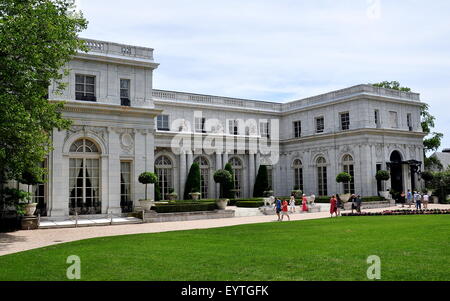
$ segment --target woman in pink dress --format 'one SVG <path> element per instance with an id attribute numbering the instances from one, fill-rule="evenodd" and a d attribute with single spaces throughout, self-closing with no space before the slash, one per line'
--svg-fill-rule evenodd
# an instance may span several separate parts
<path id="1" fill-rule="evenodd" d="M 334 212 L 337 218 L 337 200 L 335 196 L 336 195 L 332 195 L 332 198 L 330 200 L 330 213 L 332 218 L 333 214 Z"/>
<path id="2" fill-rule="evenodd" d="M 307 203 L 307 199 L 305 194 L 303 194 L 302 199 L 302 210 L 303 212 L 307 212 L 308 210 Z"/>

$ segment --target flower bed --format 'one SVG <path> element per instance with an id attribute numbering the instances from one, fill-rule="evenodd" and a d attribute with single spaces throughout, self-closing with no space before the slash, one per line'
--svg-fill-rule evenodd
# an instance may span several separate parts
<path id="1" fill-rule="evenodd" d="M 382 212 L 372 212 L 350 213 L 342 213 L 342 216 L 372 216 L 391 215 L 418 215 L 439 214 L 450 214 L 450 209 L 438 209 L 416 210 L 402 210 L 399 209 L 395 210 L 386 210 Z"/>

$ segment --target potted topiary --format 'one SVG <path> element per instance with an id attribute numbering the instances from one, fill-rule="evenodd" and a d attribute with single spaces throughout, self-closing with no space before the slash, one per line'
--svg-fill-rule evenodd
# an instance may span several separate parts
<path id="1" fill-rule="evenodd" d="M 349 173 L 345 172 L 340 172 L 336 177 L 336 182 L 339 183 L 347 183 L 351 181 L 352 179 L 351 175 Z M 341 201 L 346 202 L 350 199 L 350 193 L 344 193 L 346 194 L 341 194 L 340 197 Z"/>
<path id="2" fill-rule="evenodd" d="M 231 173 L 229 171 L 222 169 L 220 169 L 215 172 L 213 177 L 215 182 L 220 184 L 220 192 L 219 199 L 216 200 L 216 203 L 219 209 L 225 209 L 229 200 L 229 199 L 225 198 L 224 194 L 224 190 L 225 186 L 230 184 L 233 181 Z"/>
<path id="3" fill-rule="evenodd" d="M 268 197 L 273 196 L 273 192 L 272 187 L 269 186 L 268 188 L 269 189 L 263 192 L 264 196 Z"/>
<path id="4" fill-rule="evenodd" d="M 390 179 L 390 175 L 388 171 L 384 170 L 380 170 L 376 172 L 375 178 L 379 181 L 386 181 Z M 385 191 L 379 191 L 380 196 L 384 197 L 385 199 L 389 199 L 389 191 L 387 190 Z"/>
<path id="5" fill-rule="evenodd" d="M 178 195 L 174 190 L 175 189 L 171 188 L 170 187 L 169 192 L 166 196 L 169 201 L 172 201 L 177 199 Z"/>
<path id="6" fill-rule="evenodd" d="M 32 199 L 30 191 L 30 187 L 31 185 L 35 185 L 43 182 L 42 177 L 42 175 L 36 170 L 29 169 L 25 171 L 22 174 L 21 178 L 19 180 L 20 183 L 28 185 L 28 195 L 30 195 L 26 198 L 27 202 L 27 203 L 24 207 L 25 212 L 25 216 L 33 216 L 36 210 L 36 208 L 38 204 L 34 202 L 32 202 Z"/>
<path id="7" fill-rule="evenodd" d="M 140 199 L 139 202 L 142 209 L 146 211 L 149 211 L 154 203 L 155 202 L 151 199 L 147 199 L 147 185 L 156 183 L 158 181 L 158 177 L 155 173 L 151 172 L 144 172 L 139 175 L 138 180 L 140 183 L 145 185 L 145 199 Z"/>

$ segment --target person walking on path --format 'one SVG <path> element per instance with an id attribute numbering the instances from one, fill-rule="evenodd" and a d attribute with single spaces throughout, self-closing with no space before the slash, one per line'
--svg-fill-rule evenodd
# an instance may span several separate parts
<path id="1" fill-rule="evenodd" d="M 294 213 L 295 211 L 295 196 L 293 195 L 291 195 L 289 205 L 291 212 Z"/>
<path id="2" fill-rule="evenodd" d="M 281 209 L 282 205 L 281 200 L 278 198 L 277 197 L 275 204 L 275 210 L 278 217 L 278 221 L 281 221 L 280 213 L 282 208 Z"/>
<path id="3" fill-rule="evenodd" d="M 417 191 L 415 192 L 414 193 L 415 206 L 416 210 L 421 209 L 421 196 Z"/>
<path id="4" fill-rule="evenodd" d="M 337 216 L 335 217 L 339 216 L 337 214 L 337 200 L 335 196 L 336 195 L 332 195 L 331 199 L 330 200 L 330 210 L 331 218 L 333 217 L 333 213 Z"/>
<path id="5" fill-rule="evenodd" d="M 282 204 L 282 210 L 281 221 L 283 221 L 284 216 L 287 216 L 289 221 L 290 221 L 290 218 L 288 208 L 288 204 L 287 200 L 284 200 Z"/>
<path id="6" fill-rule="evenodd" d="M 358 213 L 361 213 L 361 206 L 362 200 L 361 195 L 357 195 L 356 200 L 356 209 Z"/>
<path id="7" fill-rule="evenodd" d="M 424 209 L 427 209 L 428 207 L 429 200 L 429 196 L 428 193 L 424 193 L 423 196 L 423 201 Z"/>
<path id="8" fill-rule="evenodd" d="M 302 210 L 303 212 L 307 212 L 308 211 L 307 202 L 307 198 L 305 194 L 303 194 L 302 199 Z"/>
<path id="9" fill-rule="evenodd" d="M 413 196 L 410 190 L 408 189 L 406 197 L 407 197 L 407 203 L 409 206 L 410 209 L 411 207 Z"/>
<path id="10" fill-rule="evenodd" d="M 340 216 L 341 215 L 340 211 L 341 207 L 343 204 L 341 199 L 339 195 L 340 194 L 336 194 L 336 210 L 337 208 L 336 212 L 337 216 Z"/>
<path id="11" fill-rule="evenodd" d="M 402 206 L 403 209 L 405 202 L 405 198 L 406 196 L 403 190 L 400 195 L 400 202 Z"/>

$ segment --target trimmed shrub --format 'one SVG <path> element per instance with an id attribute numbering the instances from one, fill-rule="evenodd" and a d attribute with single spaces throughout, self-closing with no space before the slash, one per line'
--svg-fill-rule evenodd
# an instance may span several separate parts
<path id="1" fill-rule="evenodd" d="M 390 175 L 388 171 L 384 170 L 380 170 L 376 172 L 375 178 L 379 181 L 386 181 L 390 179 Z"/>
<path id="2" fill-rule="evenodd" d="M 230 181 L 224 185 L 224 197 L 227 198 L 231 199 L 235 198 L 235 193 L 233 190 L 235 189 L 234 182 L 234 172 L 232 167 L 230 163 L 226 163 L 224 169 L 230 173 L 231 177 L 231 181 Z"/>
<path id="3" fill-rule="evenodd" d="M 229 171 L 222 169 L 220 169 L 215 172 L 213 176 L 215 182 L 220 184 L 220 198 L 222 198 L 226 197 L 226 192 L 225 194 L 226 187 L 228 183 L 233 181 L 232 175 L 231 175 Z"/>
<path id="4" fill-rule="evenodd" d="M 165 204 L 159 204 L 155 206 L 152 207 L 152 210 L 154 210 L 158 213 L 184 212 L 208 211 L 212 211 L 216 209 L 217 209 L 217 205 L 215 203 L 205 202 L 191 202 L 186 202 L 173 203 Z"/>
<path id="5" fill-rule="evenodd" d="M 194 162 L 191 166 L 188 175 L 185 185 L 184 195 L 184 199 L 189 199 L 190 197 L 189 193 L 196 192 L 200 192 L 200 168 L 198 163 Z"/>
<path id="6" fill-rule="evenodd" d="M 145 199 L 147 199 L 147 184 L 153 184 L 158 182 L 158 177 L 155 173 L 151 172 L 144 172 L 139 175 L 138 180 L 140 183 L 145 185 Z"/>
<path id="7" fill-rule="evenodd" d="M 257 176 L 255 181 L 253 193 L 253 197 L 260 197 L 264 196 L 264 192 L 269 190 L 268 176 L 267 169 L 266 165 L 260 165 Z"/>
<path id="8" fill-rule="evenodd" d="M 351 175 L 346 172 L 343 172 L 339 173 L 336 177 L 336 182 L 339 183 L 343 183 L 350 182 L 352 179 Z"/>
<path id="9" fill-rule="evenodd" d="M 235 206 L 239 207 L 250 208 L 255 208 L 259 207 L 264 206 L 264 202 L 262 201 L 237 201 L 235 204 Z"/>

